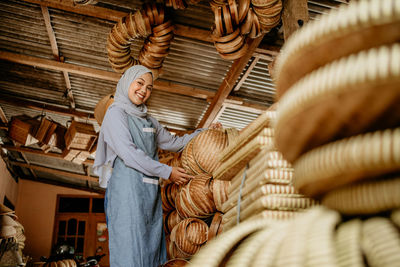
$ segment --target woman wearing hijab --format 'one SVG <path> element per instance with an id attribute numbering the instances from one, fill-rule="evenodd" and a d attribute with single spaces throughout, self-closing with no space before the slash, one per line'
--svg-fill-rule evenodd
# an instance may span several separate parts
<path id="1" fill-rule="evenodd" d="M 99 175 L 100 186 L 106 188 L 105 201 L 105 207 L 109 236 L 110 266 L 115 267 L 125 267 L 142 266 L 147 267 L 158 266 L 166 261 L 166 255 L 165 238 L 163 230 L 161 198 L 160 194 L 159 177 L 170 180 L 178 184 L 185 184 L 191 177 L 181 168 L 168 166 L 159 162 L 157 152 L 158 148 L 176 152 L 182 150 L 186 144 L 202 130 L 197 130 L 192 134 L 181 137 L 172 136 L 157 120 L 147 114 L 147 108 L 144 103 L 150 96 L 153 85 L 153 78 L 150 70 L 143 66 L 137 65 L 128 69 L 118 81 L 114 102 L 107 111 L 101 127 L 94 166 L 95 173 Z"/>

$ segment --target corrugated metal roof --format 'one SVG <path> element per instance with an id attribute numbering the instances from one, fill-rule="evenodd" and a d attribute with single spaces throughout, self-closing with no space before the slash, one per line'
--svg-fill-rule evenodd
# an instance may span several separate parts
<path id="1" fill-rule="evenodd" d="M 204 100 L 196 98 L 169 93 L 161 91 L 153 90 L 152 94 L 147 105 L 150 113 L 152 115 L 164 125 L 173 128 L 183 130 L 196 128 L 202 117 L 208 107 L 208 103 Z"/>
<path id="2" fill-rule="evenodd" d="M 50 44 L 40 6 L 24 2 L 12 0 L 7 1 L 0 1 L 0 48 L 1 50 L 25 54 L 38 57 L 52 59 L 53 57 Z"/>
<path id="3" fill-rule="evenodd" d="M 218 118 L 218 122 L 222 123 L 223 127 L 228 128 L 236 128 L 239 130 L 243 129 L 245 127 L 260 115 L 260 112 L 258 112 L 244 111 L 238 108 L 228 107 L 226 107 Z"/>

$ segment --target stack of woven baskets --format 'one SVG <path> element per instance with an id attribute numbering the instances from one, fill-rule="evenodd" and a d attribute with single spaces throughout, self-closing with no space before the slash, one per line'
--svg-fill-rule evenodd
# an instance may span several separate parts
<path id="1" fill-rule="evenodd" d="M 237 4 L 236 0 L 213 0 L 209 3 L 215 15 L 215 24 L 211 34 L 216 48 L 222 58 L 232 60 L 242 57 L 247 51 L 248 46 L 246 42 L 246 37 L 253 38 L 259 37 L 261 34 L 269 32 L 273 28 L 280 22 L 282 8 L 282 4 L 281 0 L 240 0 Z"/>
<path id="2" fill-rule="evenodd" d="M 183 258 L 188 259 L 193 255 L 209 240 L 213 238 L 222 231 L 221 223 L 222 219 L 220 211 L 225 200 L 227 200 L 227 194 L 230 181 L 214 180 L 211 174 L 219 165 L 218 158 L 221 151 L 230 143 L 232 143 L 237 135 L 237 131 L 234 129 L 218 130 L 210 129 L 202 132 L 190 141 L 182 152 L 181 156 L 174 157 L 168 162 L 172 166 L 183 166 L 188 173 L 194 175 L 194 179 L 190 180 L 186 185 L 180 186 L 173 183 L 168 183 L 162 186 L 161 192 L 164 214 L 164 229 L 167 235 L 167 249 L 169 258 Z"/>
<path id="3" fill-rule="evenodd" d="M 277 60 L 276 71 L 276 81 L 280 100 L 276 124 L 276 144 L 284 157 L 294 164 L 294 187 L 302 193 L 320 199 L 324 206 L 316 207 L 298 216 L 295 220 L 277 224 L 268 220 L 255 220 L 245 222 L 225 233 L 199 253 L 193 260 L 193 266 L 217 266 L 225 261 L 227 266 L 258 266 L 262 265 L 279 266 L 397 266 L 400 261 L 400 123 L 400 46 L 397 42 L 400 38 L 400 2 L 395 0 L 375 1 L 354 1 L 348 6 L 344 6 L 317 21 L 310 23 L 292 37 L 284 47 Z M 224 258 L 227 253 L 232 256 Z"/>
<path id="4" fill-rule="evenodd" d="M 212 173 L 215 179 L 231 180 L 231 184 L 228 194 L 228 200 L 222 205 L 221 210 L 224 214 L 222 220 L 224 230 L 229 229 L 238 223 L 250 218 L 265 217 L 273 219 L 290 219 L 300 212 L 316 204 L 316 201 L 312 199 L 299 194 L 291 184 L 293 176 L 293 170 L 291 166 L 275 148 L 273 137 L 274 137 L 274 131 L 271 127 L 271 123 L 276 115 L 275 111 L 269 110 L 264 113 L 242 131 L 235 142 L 222 151 L 220 158 L 222 165 Z"/>
<path id="5" fill-rule="evenodd" d="M 0 205 L 0 266 L 25 266 L 26 260 L 22 252 L 25 246 L 25 242 L 26 238 L 24 234 L 24 227 L 15 219 L 17 218 L 14 211 L 1 204 Z"/>

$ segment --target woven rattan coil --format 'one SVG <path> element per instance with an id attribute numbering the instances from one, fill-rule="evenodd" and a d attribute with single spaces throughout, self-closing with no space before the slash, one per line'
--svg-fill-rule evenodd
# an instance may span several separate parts
<path id="1" fill-rule="evenodd" d="M 263 149 L 270 149 L 270 150 L 274 149 L 274 145 L 272 137 L 257 136 L 245 145 L 240 149 L 231 157 L 220 165 L 213 173 L 214 179 L 231 180 L 241 169 L 245 167 L 248 162 L 252 159 Z"/>
<path id="2" fill-rule="evenodd" d="M 341 219 L 339 212 L 327 211 L 316 220 L 311 223 L 312 231 L 308 231 L 307 236 L 303 243 L 306 244 L 307 250 L 305 261 L 305 266 L 314 267 L 326 266 L 327 267 L 336 267 L 336 257 L 335 253 L 334 232 L 337 225 Z"/>
<path id="3" fill-rule="evenodd" d="M 191 262 L 191 266 L 197 267 L 202 267 L 206 266 L 211 267 L 218 267 L 223 260 L 227 253 L 239 242 L 245 238 L 250 234 L 258 231 L 267 227 L 272 227 L 275 223 L 268 220 L 256 220 L 249 222 L 245 222 L 241 224 L 236 228 L 226 232 L 225 231 L 216 239 L 212 240 L 200 251 L 192 258 Z"/>
<path id="4" fill-rule="evenodd" d="M 398 229 L 393 225 L 389 219 L 381 217 L 375 217 L 364 221 L 362 229 L 362 241 L 361 243 L 364 254 L 367 260 L 368 266 L 395 266 L 399 264 L 400 260 L 400 235 Z"/>
<path id="5" fill-rule="evenodd" d="M 304 266 L 305 257 L 307 250 L 305 242 L 308 232 L 312 231 L 312 223 L 316 220 L 321 217 L 322 214 L 326 214 L 328 212 L 326 208 L 320 207 L 315 208 L 311 209 L 297 217 L 296 220 L 290 222 L 290 223 L 285 230 L 286 234 L 282 241 L 281 245 L 274 258 L 272 266 Z"/>
<path id="6" fill-rule="evenodd" d="M 337 10 L 332 10 L 327 16 L 322 16 L 320 20 L 311 22 L 306 25 L 300 30 L 293 34 L 290 39 L 286 42 L 277 60 L 276 68 L 277 72 L 277 89 L 278 97 L 280 97 L 297 81 L 311 71 L 329 62 L 344 56 L 369 48 L 398 41 L 400 37 L 400 3 L 396 0 L 386 0 L 382 1 L 373 0 L 369 1 L 353 1 L 348 6 L 343 5 Z"/>
<path id="7" fill-rule="evenodd" d="M 343 58 L 319 69 L 308 75 L 293 86 L 280 101 L 276 126 L 276 146 L 288 161 L 294 162 L 300 155 L 313 148 L 331 141 L 359 134 L 364 132 L 394 127 L 398 126 L 400 122 L 400 89 L 400 44 L 396 44 L 389 47 L 382 47 L 361 52 L 358 54 Z"/>
<path id="8" fill-rule="evenodd" d="M 344 267 L 349 266 L 360 267 L 364 266 L 363 257 L 361 247 L 361 235 L 362 223 L 360 219 L 354 219 L 347 222 L 340 224 L 336 232 L 335 237 L 336 260 L 338 267 Z"/>
<path id="9" fill-rule="evenodd" d="M 276 229 L 271 228 L 267 228 L 252 234 L 242 242 L 239 245 L 234 251 L 226 263 L 225 267 L 234 267 L 249 266 L 254 256 L 258 251 L 265 241 L 269 239 L 272 235 Z"/>
<path id="10" fill-rule="evenodd" d="M 398 208 L 400 208 L 400 177 L 388 179 L 362 182 L 341 187 L 342 188 L 335 189 L 327 193 L 323 198 L 321 202 L 323 205 L 336 210 L 343 214 L 351 215 L 364 214 L 373 214 Z"/>
<path id="11" fill-rule="evenodd" d="M 399 128 L 365 134 L 342 140 L 317 148 L 307 153 L 298 160 L 294 166 L 296 176 L 294 182 L 295 187 L 302 193 L 311 196 L 320 195 L 337 187 L 360 180 L 381 175 L 400 170 L 400 149 L 396 149 L 400 147 L 400 128 Z"/>
<path id="12" fill-rule="evenodd" d="M 251 264 L 247 266 L 256 267 L 257 267 L 261 266 L 266 267 L 272 266 L 274 259 L 277 254 L 277 252 L 280 248 L 282 241 L 286 234 L 286 230 L 289 224 L 285 223 L 287 224 L 281 224 L 275 228 L 275 231 L 269 239 L 264 241 L 264 243 L 260 248 L 256 254 L 255 254 L 251 263 Z"/>
<path id="13" fill-rule="evenodd" d="M 218 130 L 209 129 L 198 134 L 194 139 L 193 146 L 193 155 L 195 160 L 197 164 L 204 172 L 208 173 L 212 173 L 220 164 L 218 159 L 220 153 L 228 144 L 226 133 L 224 131 Z"/>
<path id="14" fill-rule="evenodd" d="M 392 222 L 398 226 L 396 227 L 400 227 L 400 209 L 397 209 L 393 211 L 391 215 L 391 220 L 394 221 Z"/>
<path id="15" fill-rule="evenodd" d="M 237 152 L 238 149 L 247 143 L 257 135 L 265 128 L 269 126 L 271 121 L 276 115 L 276 111 L 265 111 L 256 119 L 240 132 L 239 136 L 236 143 L 230 144 L 221 152 L 220 157 L 220 161 L 225 161 L 232 155 Z M 273 136 L 273 130 L 266 130 L 271 132 L 265 134 Z"/>

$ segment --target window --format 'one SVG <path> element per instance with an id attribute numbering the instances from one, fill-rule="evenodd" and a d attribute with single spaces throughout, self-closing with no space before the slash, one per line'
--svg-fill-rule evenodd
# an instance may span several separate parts
<path id="1" fill-rule="evenodd" d="M 84 244 L 86 228 L 86 221 L 73 218 L 67 220 L 58 220 L 58 234 L 57 243 L 65 242 L 69 245 L 73 246 L 75 249 L 75 253 L 79 254 L 83 254 L 84 250 Z"/>

